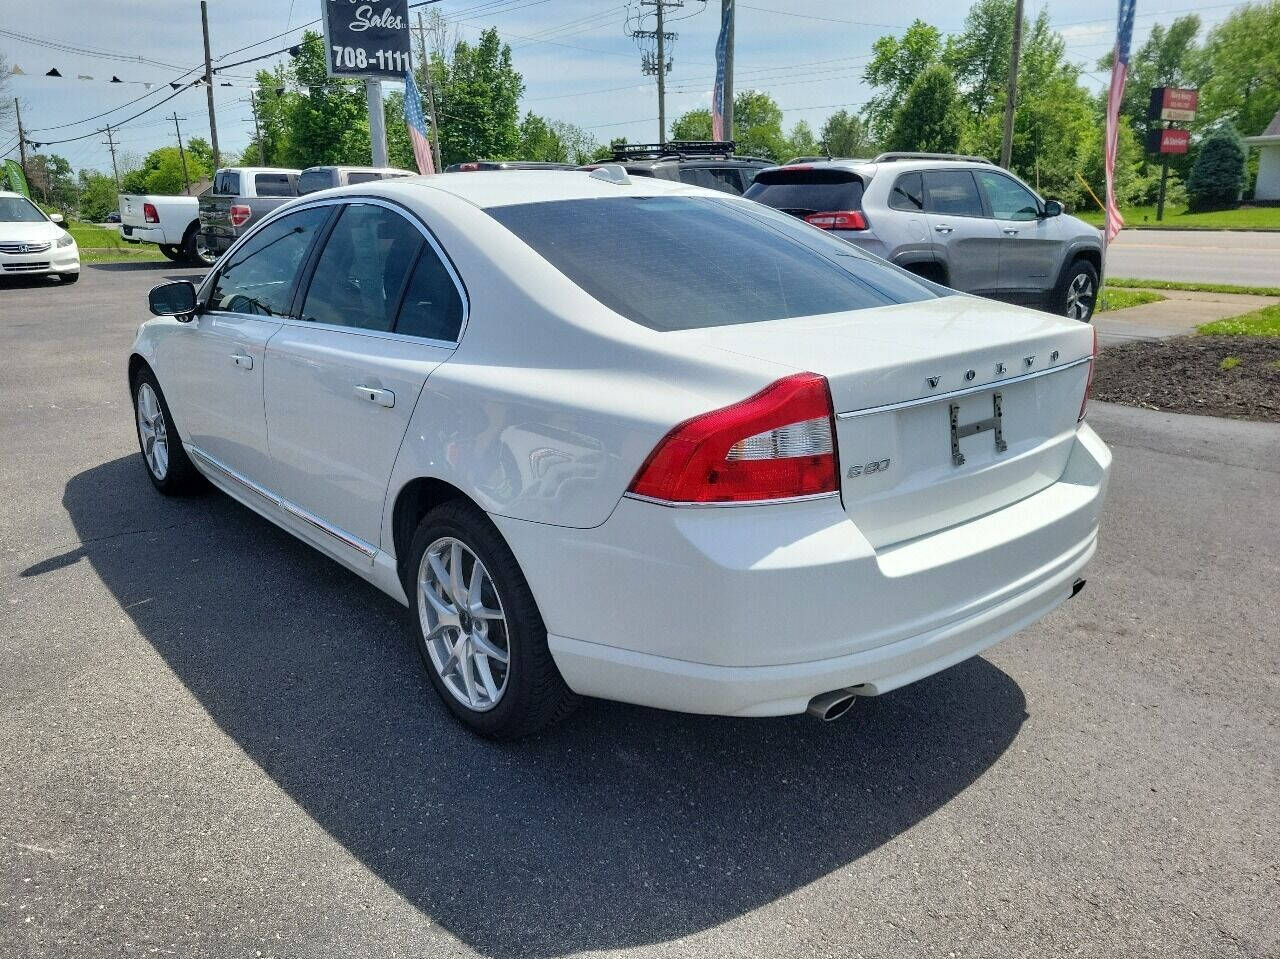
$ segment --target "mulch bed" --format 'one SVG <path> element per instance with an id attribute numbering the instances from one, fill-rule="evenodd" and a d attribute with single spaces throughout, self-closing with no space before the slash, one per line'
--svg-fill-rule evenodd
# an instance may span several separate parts
<path id="1" fill-rule="evenodd" d="M 1107 347 L 1101 353 L 1091 395 L 1099 400 L 1175 412 L 1280 422 L 1280 338 L 1239 336 L 1185 336 L 1159 341 L 1139 341 Z M 1222 370 L 1223 361 L 1231 357 L 1240 361 L 1232 369 Z"/>

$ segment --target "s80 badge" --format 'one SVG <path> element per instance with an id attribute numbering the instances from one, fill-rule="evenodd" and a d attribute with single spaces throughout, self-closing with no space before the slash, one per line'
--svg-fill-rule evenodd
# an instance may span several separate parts
<path id="1" fill-rule="evenodd" d="M 847 476 L 850 478 L 856 478 L 886 471 L 890 465 L 891 460 L 887 458 L 882 460 L 872 461 L 865 464 L 852 466 L 848 469 Z"/>

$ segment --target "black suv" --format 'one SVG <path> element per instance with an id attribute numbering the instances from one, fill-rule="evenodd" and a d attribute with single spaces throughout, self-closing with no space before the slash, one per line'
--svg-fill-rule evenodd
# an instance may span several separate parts
<path id="1" fill-rule="evenodd" d="M 774 165 L 770 160 L 734 155 L 734 141 L 670 141 L 664 144 L 621 144 L 614 147 L 612 162 L 621 165 L 629 174 L 662 178 L 740 195 L 751 186 L 759 171 Z M 596 169 L 602 164 L 596 163 L 580 168 L 591 170 Z"/>

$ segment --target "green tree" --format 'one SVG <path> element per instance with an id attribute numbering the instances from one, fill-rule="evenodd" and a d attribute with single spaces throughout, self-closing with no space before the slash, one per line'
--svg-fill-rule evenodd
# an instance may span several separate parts
<path id="1" fill-rule="evenodd" d="M 806 156 L 817 155 L 822 148 L 807 121 L 801 120 L 795 123 L 788 138 L 787 151 L 791 156 Z"/>
<path id="2" fill-rule="evenodd" d="M 974 119 L 984 117 L 994 110 L 1002 110 L 1005 99 L 1012 40 L 1014 6 L 1007 0 L 979 0 L 969 10 L 962 31 L 948 39 L 943 59 L 953 71 L 965 105 Z"/>
<path id="3" fill-rule="evenodd" d="M 780 161 L 785 159 L 788 151 L 788 141 L 782 130 L 783 112 L 774 99 L 764 92 L 748 89 L 736 93 L 734 99 L 734 137 L 737 153 L 748 156 L 756 156 Z"/>
<path id="4" fill-rule="evenodd" d="M 568 154 L 568 161 L 578 164 L 584 164 L 590 162 L 598 147 L 596 140 L 588 131 L 574 124 L 559 120 L 551 120 L 549 124 L 550 129 L 560 140 L 564 145 Z"/>
<path id="5" fill-rule="evenodd" d="M 80 219 L 89 222 L 103 222 L 108 214 L 117 209 L 117 192 L 115 182 L 112 176 L 95 170 L 81 170 L 78 175 L 79 189 L 78 211 Z"/>
<path id="6" fill-rule="evenodd" d="M 568 149 L 559 137 L 544 119 L 529 111 L 519 127 L 519 143 L 516 157 L 525 160 L 549 162 L 568 162 Z"/>
<path id="7" fill-rule="evenodd" d="M 161 147 L 151 152 L 144 162 L 142 173 L 144 192 L 162 195 L 178 195 L 184 193 L 185 187 L 182 159 L 177 146 Z M 207 168 L 199 156 L 188 153 L 186 157 L 186 169 L 189 182 L 193 185 L 211 176 L 212 171 Z"/>
<path id="8" fill-rule="evenodd" d="M 287 134 L 278 160 L 287 166 L 302 168 L 324 164 L 367 164 L 371 162 L 371 147 L 364 89 L 327 76 L 323 38 L 311 31 L 306 31 L 292 66 L 295 81 L 305 93 L 289 97 L 286 103 Z"/>
<path id="9" fill-rule="evenodd" d="M 36 153 L 28 156 L 26 175 L 35 200 L 64 210 L 69 208 L 74 204 L 77 180 L 73 177 L 69 161 L 60 155 Z"/>
<path id="10" fill-rule="evenodd" d="M 888 139 L 889 150 L 936 152 L 958 152 L 964 130 L 964 116 L 954 79 L 950 71 L 942 64 L 934 64 L 923 71 L 909 87 L 898 111 Z"/>
<path id="11" fill-rule="evenodd" d="M 874 153 L 875 149 L 864 123 L 857 115 L 842 109 L 829 117 L 820 131 L 820 140 L 828 155 L 840 157 L 855 158 L 867 157 Z"/>
<path id="12" fill-rule="evenodd" d="M 1199 211 L 1231 208 L 1237 205 L 1245 180 L 1245 152 L 1237 131 L 1228 123 L 1224 123 L 1211 133 L 1200 146 L 1187 183 L 1189 206 L 1192 211 Z"/>
<path id="13" fill-rule="evenodd" d="M 520 149 L 519 100 L 524 90 L 522 77 L 513 66 L 510 47 L 502 43 L 495 27 L 484 31 L 474 46 L 460 40 L 455 46 L 450 61 L 433 52 L 430 67 L 440 121 L 440 139 L 444 165 L 472 159 L 503 159 L 515 157 Z"/>
<path id="14" fill-rule="evenodd" d="M 880 141 L 886 140 L 890 130 L 896 123 L 898 112 L 910 86 L 925 69 L 940 60 L 943 50 L 941 34 L 938 29 L 917 19 L 907 29 L 901 39 L 893 36 L 882 36 L 872 44 L 873 56 L 864 73 L 863 79 L 872 87 L 881 91 L 871 98 L 863 110 L 873 136 Z"/>
<path id="15" fill-rule="evenodd" d="M 263 143 L 263 154 L 268 165 L 283 165 L 288 142 L 290 114 L 303 94 L 290 87 L 295 82 L 293 69 L 285 64 L 270 70 L 259 70 L 256 76 L 257 85 L 253 93 L 258 119 L 258 126 Z M 256 137 L 245 151 L 245 157 L 253 157 L 250 166 L 259 163 Z"/>
<path id="16" fill-rule="evenodd" d="M 1241 6 L 1209 33 L 1205 46 L 1204 82 L 1202 87 L 1197 127 L 1205 129 L 1225 120 L 1247 135 L 1260 134 L 1280 108 L 1280 0 Z"/>
<path id="17" fill-rule="evenodd" d="M 192 137 L 185 145 L 189 164 L 193 157 L 201 165 L 204 170 L 211 172 L 215 170 L 217 166 L 213 158 L 211 145 L 208 140 L 200 137 Z M 191 182 L 196 183 L 194 175 Z M 251 165 L 257 165 L 256 159 Z"/>
<path id="18" fill-rule="evenodd" d="M 417 165 L 407 127 L 404 120 L 404 92 L 394 91 L 384 101 L 384 119 L 387 138 L 388 162 L 392 167 L 417 172 Z"/>
<path id="19" fill-rule="evenodd" d="M 688 111 L 676 118 L 671 127 L 670 136 L 672 140 L 710 140 L 712 129 L 710 111 L 706 108 L 696 108 Z"/>

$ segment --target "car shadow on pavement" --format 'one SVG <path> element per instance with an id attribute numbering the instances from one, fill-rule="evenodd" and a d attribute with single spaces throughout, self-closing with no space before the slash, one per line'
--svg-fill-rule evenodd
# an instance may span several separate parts
<path id="1" fill-rule="evenodd" d="M 138 272 L 153 272 L 160 273 L 166 270 L 187 270 L 188 272 L 175 275 L 172 279 L 188 279 L 192 277 L 192 271 L 199 271 L 208 272 L 209 268 L 191 264 L 179 263 L 166 259 L 126 262 L 91 263 L 83 265 L 82 270 L 89 270 L 113 273 Z"/>
<path id="2" fill-rule="evenodd" d="M 827 726 L 807 717 L 751 720 L 682 715 L 593 701 L 561 725 L 533 739 L 501 745 L 475 738 L 454 723 L 423 674 L 411 643 L 407 610 L 221 493 L 168 500 L 153 492 L 136 454 L 84 471 L 68 482 L 63 500 L 83 545 L 35 564 L 24 575 L 38 575 L 86 556 L 122 609 L 219 726 L 330 835 L 408 902 L 480 953 L 498 957 L 542 957 L 660 942 L 704 930 L 763 906 L 857 860 L 933 813 L 980 777 L 1014 740 L 1026 716 L 1023 692 L 1009 676 L 979 657 L 884 697 L 860 701 L 845 719 Z"/>

